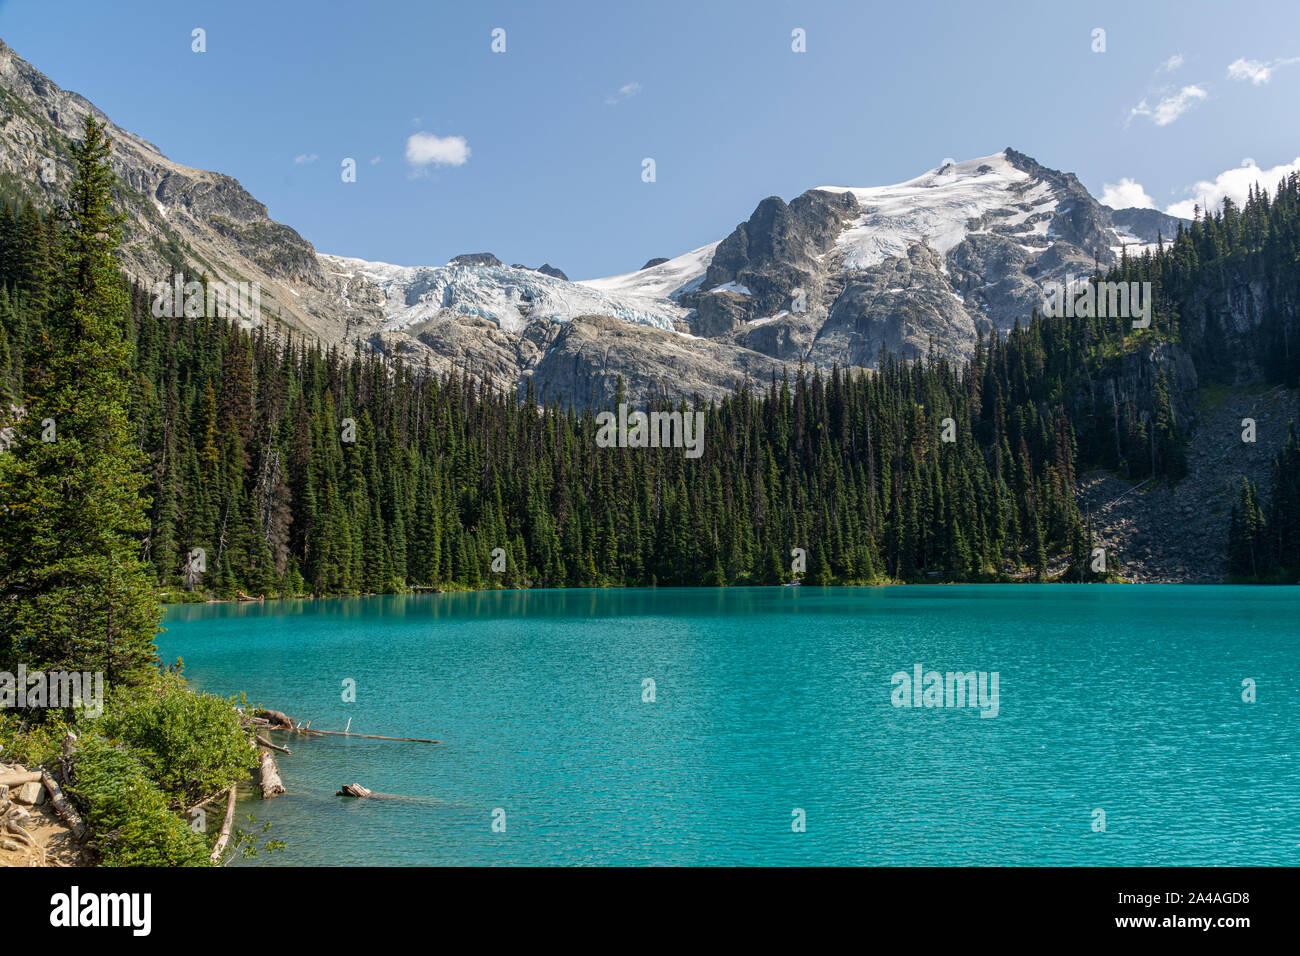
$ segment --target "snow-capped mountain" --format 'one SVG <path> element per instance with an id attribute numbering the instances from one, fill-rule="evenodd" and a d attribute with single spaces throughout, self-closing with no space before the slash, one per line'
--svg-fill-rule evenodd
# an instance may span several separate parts
<path id="1" fill-rule="evenodd" d="M 1137 255 L 1177 229 L 1177 221 L 1153 210 L 1113 210 L 1095 201 L 1073 175 L 1057 172 L 1010 148 L 994 155 L 940 166 L 902 184 L 871 187 L 821 186 L 789 202 L 770 196 L 726 238 L 624 275 L 571 282 L 532 270 L 466 256 L 440 267 L 403 267 L 321 255 L 325 270 L 346 282 L 376 286 L 386 319 L 376 343 L 383 348 L 434 352 L 519 381 L 532 377 L 550 395 L 584 400 L 608 398 L 620 373 L 633 393 L 654 389 L 721 394 L 738 380 L 790 365 L 874 367 L 883 352 L 914 357 L 930 350 L 958 361 L 971 353 L 977 333 L 1004 332 L 1041 306 L 1044 285 L 1112 264 L 1124 250 Z M 494 343 L 477 361 L 463 328 L 474 322 Z M 617 320 L 599 335 L 586 334 L 594 316 Z M 620 323 L 641 328 L 620 338 L 610 334 Z"/>
<path id="2" fill-rule="evenodd" d="M 114 125 L 86 99 L 60 88 L 0 41 L 0 171 L 40 206 L 59 200 L 70 177 L 67 148 L 88 111 L 108 122 L 120 200 L 128 215 L 122 259 L 125 270 L 145 287 L 170 278 L 180 262 L 194 275 L 260 284 L 261 322 L 277 322 L 328 344 L 356 341 L 443 372 L 452 369 L 533 391 L 540 400 L 605 402 L 621 376 L 631 397 L 655 391 L 719 398 L 742 381 L 764 383 L 787 367 L 873 367 L 882 351 L 911 357 L 932 351 L 959 360 L 971 354 L 977 332 L 1005 331 L 1041 304 L 1044 284 L 1083 274 L 1176 231 L 1177 221 L 1152 209 L 1113 210 L 1096 202 L 1073 175 L 1049 169 L 1015 150 L 942 166 L 896 186 L 818 186 L 788 201 L 769 196 L 726 237 L 618 276 L 573 282 L 554 266 L 508 266 L 490 254 L 473 252 L 440 266 L 403 266 L 321 254 L 291 228 L 268 218 L 267 209 L 230 177 L 177 164 L 145 140 Z"/>

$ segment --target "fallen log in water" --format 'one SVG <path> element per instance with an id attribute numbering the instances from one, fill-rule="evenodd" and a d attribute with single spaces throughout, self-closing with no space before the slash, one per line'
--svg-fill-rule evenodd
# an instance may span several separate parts
<path id="1" fill-rule="evenodd" d="M 282 712 L 274 710 L 264 709 L 260 709 L 255 711 L 253 716 L 262 718 L 269 722 L 272 727 L 276 727 L 288 729 L 292 729 L 296 726 L 294 720 Z"/>
<path id="2" fill-rule="evenodd" d="M 256 711 L 256 715 L 269 721 L 272 729 L 281 729 L 291 731 L 301 735 L 324 735 L 343 736 L 404 742 L 416 742 L 438 744 L 442 741 L 431 739 L 356 733 L 350 732 L 351 717 L 344 731 L 319 730 L 310 727 L 310 719 L 305 723 L 296 721 L 282 712 L 263 708 Z M 258 737 L 259 743 L 278 749 L 283 749 L 276 746 Z"/>
<path id="3" fill-rule="evenodd" d="M 363 798 L 373 796 L 373 792 L 364 787 L 358 783 L 344 785 L 335 795 L 342 796 Z"/>
<path id="4" fill-rule="evenodd" d="M 255 740 L 262 746 L 288 754 L 292 752 L 289 748 L 278 745 L 271 742 L 260 735 L 256 735 Z"/>
<path id="5" fill-rule="evenodd" d="M 343 731 L 330 731 L 302 728 L 297 732 L 308 735 L 318 734 L 323 735 L 332 735 L 371 739 L 375 739 L 406 742 L 418 742 L 440 744 L 441 740 L 390 736 L 354 733 Z"/>
<path id="6" fill-rule="evenodd" d="M 261 798 L 266 799 L 285 793 L 285 789 L 282 783 L 273 758 L 267 750 L 261 750 L 260 755 L 260 778 Z"/>
<path id="7" fill-rule="evenodd" d="M 213 863 L 218 862 L 226 846 L 230 839 L 234 820 L 236 800 L 236 789 L 233 785 L 228 792 L 227 807 L 221 831 L 212 851 L 210 858 Z"/>

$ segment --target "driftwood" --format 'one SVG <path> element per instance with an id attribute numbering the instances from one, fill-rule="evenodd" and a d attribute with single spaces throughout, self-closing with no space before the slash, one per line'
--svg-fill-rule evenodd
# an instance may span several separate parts
<path id="1" fill-rule="evenodd" d="M 20 786 L 27 783 L 38 782 L 42 781 L 42 772 L 38 771 L 24 771 L 22 772 L 16 772 L 0 773 L 0 786 L 13 787 Z"/>
<path id="2" fill-rule="evenodd" d="M 234 821 L 236 800 L 236 789 L 233 785 L 228 792 L 227 806 L 221 830 L 210 857 L 211 861 L 215 863 L 219 860 L 230 839 Z"/>
<path id="3" fill-rule="evenodd" d="M 345 730 L 341 731 L 320 730 L 311 728 L 311 720 L 304 723 L 297 722 L 280 712 L 262 709 L 259 713 L 277 723 L 277 729 L 284 729 L 292 731 L 300 735 L 329 735 L 406 742 L 415 742 L 439 744 L 440 740 L 356 733 L 350 732 L 351 717 L 349 718 Z"/>
<path id="4" fill-rule="evenodd" d="M 260 778 L 261 795 L 264 800 L 286 792 L 273 759 L 268 751 L 262 750 L 260 754 Z"/>
<path id="5" fill-rule="evenodd" d="M 189 808 L 184 811 L 184 816 L 189 817 L 197 810 L 202 808 L 208 805 L 217 799 L 225 795 L 226 791 L 222 790 L 215 793 Z"/>
<path id="6" fill-rule="evenodd" d="M 254 716 L 262 718 L 269 722 L 270 726 L 288 729 L 295 729 L 295 724 L 294 720 L 282 712 L 274 710 L 265 709 L 261 709 L 256 712 Z"/>
<path id="7" fill-rule="evenodd" d="M 407 801 L 418 801 L 418 798 L 395 794 L 372 791 L 355 782 L 345 786 L 336 792 L 336 796 L 353 797 L 388 800 Z"/>
<path id="8" fill-rule="evenodd" d="M 70 828 L 77 839 L 84 839 L 86 832 L 86 825 L 70 802 L 66 798 L 58 784 L 48 772 L 42 772 L 41 779 L 49 795 L 52 804 L 58 814 Z"/>
<path id="9" fill-rule="evenodd" d="M 45 863 L 45 853 L 25 827 L 30 819 L 30 813 L 23 807 L 14 805 L 10 797 L 8 785 L 0 785 L 0 847 L 12 851 L 29 850 L 39 857 L 41 865 Z"/>
<path id="10" fill-rule="evenodd" d="M 244 594 L 242 591 L 237 589 L 236 594 L 237 600 L 241 602 L 265 602 L 265 594 L 255 597 Z"/>
<path id="11" fill-rule="evenodd" d="M 256 742 L 262 746 L 288 754 L 292 752 L 289 748 L 278 745 L 271 742 L 260 735 L 256 735 Z"/>

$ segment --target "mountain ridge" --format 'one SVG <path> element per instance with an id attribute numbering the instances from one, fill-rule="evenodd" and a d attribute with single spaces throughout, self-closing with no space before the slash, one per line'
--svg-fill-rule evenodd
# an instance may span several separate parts
<path id="1" fill-rule="evenodd" d="M 68 178 L 67 149 L 87 111 L 104 121 L 116 144 L 113 161 L 129 216 L 122 256 L 123 270 L 147 287 L 170 279 L 178 268 L 219 281 L 258 283 L 262 310 L 249 324 L 276 323 L 332 346 L 355 342 L 440 372 L 467 368 L 474 376 L 560 401 L 607 403 L 620 384 L 638 401 L 659 394 L 720 398 L 742 382 L 763 383 L 786 366 L 875 368 L 884 353 L 912 358 L 931 353 L 958 361 L 972 354 L 977 336 L 1006 332 L 1041 304 L 1044 285 L 1113 265 L 1125 245 L 1139 252 L 1180 222 L 1153 210 L 1112 210 L 1092 197 L 1074 174 L 1051 169 L 1010 147 L 984 158 L 948 163 L 894 186 L 812 188 L 791 199 L 764 197 L 748 218 L 723 238 L 621 275 L 575 281 L 553 266 L 508 266 L 491 253 L 466 253 L 441 266 L 402 266 L 321 252 L 228 176 L 175 163 L 145 139 L 112 123 L 89 99 L 60 87 L 0 41 L 0 172 L 38 203 L 54 202 Z"/>

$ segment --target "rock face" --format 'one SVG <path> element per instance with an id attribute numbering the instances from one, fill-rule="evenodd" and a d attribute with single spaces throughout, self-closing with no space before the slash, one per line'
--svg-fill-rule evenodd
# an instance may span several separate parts
<path id="1" fill-rule="evenodd" d="M 125 272 L 147 286 L 172 279 L 171 257 L 187 264 L 195 274 L 231 282 L 257 282 L 260 288 L 260 313 L 249 324 L 277 321 L 331 343 L 359 333 L 365 335 L 382 327 L 384 317 L 369 294 L 350 295 L 321 265 L 311 244 L 289 227 L 269 219 L 266 208 L 229 176 L 182 166 L 166 158 L 154 145 L 119 127 L 83 97 L 61 88 L 0 42 L 0 170 L 40 207 L 63 199 L 71 176 L 68 145 L 80 139 L 83 119 L 89 112 L 105 123 L 113 145 L 112 166 L 120 181 L 117 198 L 127 213 L 121 257 Z"/>
<path id="2" fill-rule="evenodd" d="M 554 266 L 506 266 L 493 253 L 466 253 L 439 267 L 402 266 L 320 254 L 291 228 L 268 218 L 266 208 L 229 177 L 175 164 L 148 142 L 114 125 L 84 98 L 61 89 L 0 42 L 0 169 L 41 205 L 58 200 L 70 179 L 66 153 L 88 111 L 103 119 L 114 142 L 113 163 L 128 218 L 122 261 L 127 272 L 146 285 L 170 280 L 174 261 L 215 279 L 259 283 L 262 309 L 248 324 L 278 321 L 331 345 L 355 340 L 440 371 L 459 370 L 562 401 L 607 403 L 621 374 L 634 401 L 654 391 L 720 396 L 741 381 L 763 384 L 784 365 L 875 367 L 883 352 L 913 357 L 932 353 L 959 361 L 971 354 L 977 333 L 1005 332 L 1042 305 L 1044 284 L 1082 275 L 1174 232 L 1178 221 L 1153 210 L 1112 210 L 1093 199 L 1074 175 L 1050 169 L 1013 149 L 979 159 L 943 165 L 903 184 L 874 187 L 818 187 L 789 200 L 768 196 L 727 237 L 670 259 L 656 258 L 625 275 L 574 282 Z M 1225 306 L 1242 326 L 1257 320 L 1258 304 L 1237 293 Z"/>
<path id="3" fill-rule="evenodd" d="M 502 266 L 503 264 L 494 254 L 486 253 L 470 253 L 458 255 L 448 262 L 448 266 Z"/>
<path id="4" fill-rule="evenodd" d="M 1227 538 L 1231 510 L 1239 495 L 1243 478 L 1253 480 L 1267 508 L 1273 459 L 1287 438 L 1291 422 L 1300 422 L 1300 392 L 1278 387 L 1264 393 L 1238 392 L 1215 398 L 1200 409 L 1187 451 L 1188 473 L 1176 486 L 1159 483 L 1135 489 L 1129 482 L 1099 472 L 1081 476 L 1080 508 L 1091 516 L 1096 542 L 1117 560 L 1125 578 L 1141 582 L 1219 583 L 1227 574 Z M 1256 443 L 1240 441 L 1241 420 L 1248 416 L 1258 423 Z"/>
<path id="5" fill-rule="evenodd" d="M 548 263 L 543 263 L 542 265 L 531 270 L 546 275 L 565 281 L 569 281 L 567 275 L 561 270 L 552 266 Z M 511 268 L 521 270 L 527 270 L 531 268 L 517 263 L 511 266 Z"/>

